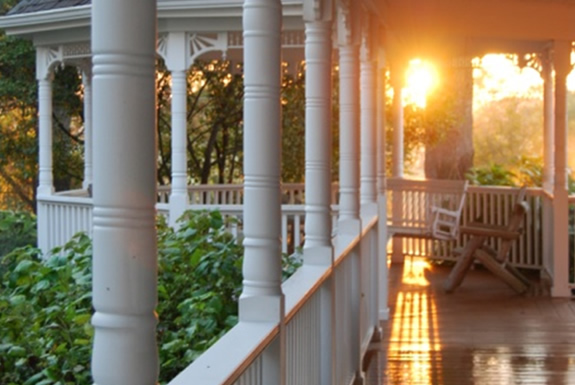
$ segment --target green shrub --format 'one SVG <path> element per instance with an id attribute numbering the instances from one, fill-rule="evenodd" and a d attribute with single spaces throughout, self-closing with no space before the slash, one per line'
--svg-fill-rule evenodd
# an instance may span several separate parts
<path id="1" fill-rule="evenodd" d="M 36 244 L 36 219 L 33 214 L 26 212 L 0 211 L 0 258 L 16 248 Z M 3 273 L 0 270 L 0 275 Z"/>
<path id="2" fill-rule="evenodd" d="M 91 384 L 90 365 L 93 330 L 90 324 L 92 310 L 91 289 L 92 248 L 90 239 L 85 234 L 77 234 L 65 247 L 54 249 L 47 260 L 39 259 L 40 251 L 30 246 L 15 250 L 4 258 L 0 266 L 5 272 L 0 283 L 0 384 L 41 384 Z M 160 381 L 168 382 L 237 322 L 237 301 L 241 288 L 241 268 L 243 248 L 226 230 L 226 222 L 218 211 L 212 212 L 187 212 L 180 220 L 180 228 L 174 232 L 161 217 L 158 222 L 158 306 L 159 322 L 157 332 L 161 367 Z M 284 277 L 290 276 L 300 264 L 299 259 L 284 257 Z"/>
<path id="3" fill-rule="evenodd" d="M 46 260 L 39 260 L 40 250 L 29 246 L 14 251 L 4 257 L 2 263 L 6 271 L 3 276 L 0 288 L 0 379 L 1 384 L 78 384 L 89 383 L 90 375 L 87 367 L 90 360 L 92 329 L 89 323 L 92 311 L 91 302 L 91 242 L 85 235 L 79 234 L 62 248 L 58 249 Z"/>

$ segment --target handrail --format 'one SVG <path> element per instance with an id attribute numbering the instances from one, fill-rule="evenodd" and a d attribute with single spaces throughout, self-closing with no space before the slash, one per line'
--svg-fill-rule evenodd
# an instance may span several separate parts
<path id="1" fill-rule="evenodd" d="M 307 324 L 309 315 L 320 311 L 319 308 L 309 308 L 310 305 L 322 307 L 321 302 L 320 290 L 328 290 L 334 297 L 329 301 L 337 306 L 340 313 L 344 312 L 351 318 L 346 322 L 338 323 L 337 330 L 332 328 L 329 338 L 345 338 L 350 339 L 362 337 L 357 342 L 354 352 L 340 351 L 334 355 L 328 351 L 323 353 L 334 359 L 333 365 L 347 374 L 354 370 L 353 365 L 362 360 L 355 354 L 364 355 L 365 351 L 362 341 L 371 339 L 375 325 L 372 315 L 376 311 L 370 307 L 376 306 L 374 299 L 370 297 L 371 288 L 366 292 L 362 286 L 358 286 L 357 298 L 352 298 L 349 293 L 343 294 L 342 290 L 350 283 L 358 284 L 362 281 L 365 285 L 372 277 L 362 275 L 361 271 L 352 269 L 352 259 L 359 263 L 359 258 L 366 258 L 364 268 L 369 266 L 371 258 L 377 258 L 378 253 L 375 249 L 369 254 L 361 255 L 360 250 L 360 242 L 372 235 L 377 223 L 377 216 L 368 219 L 358 235 L 337 255 L 338 264 L 317 266 L 305 264 L 281 286 L 285 296 L 285 309 L 283 318 L 278 324 L 261 323 L 258 331 L 256 323 L 241 322 L 232 329 L 175 378 L 168 385 L 182 385 L 192 383 L 199 383 L 207 385 L 239 383 L 253 384 L 242 380 L 241 370 L 249 370 L 282 329 L 286 334 L 287 345 L 281 345 L 281 349 L 304 349 L 294 342 L 293 338 L 301 340 L 306 337 L 288 334 L 302 332 L 304 335 L 309 332 Z M 353 314 L 346 304 L 348 300 L 357 301 L 354 308 L 366 313 L 361 317 L 357 314 Z M 340 289 L 336 290 L 330 285 L 326 285 L 330 279 L 339 281 Z M 314 317 L 314 327 L 330 327 Z M 352 350 L 354 345 L 340 342 L 342 346 Z M 319 341 L 319 345 L 313 345 L 312 349 L 323 349 L 323 344 Z M 285 354 L 290 358 L 300 350 Z M 368 301 L 363 308 L 358 304 L 363 301 Z M 290 365 L 303 364 L 300 360 Z M 338 293 L 346 297 L 338 299 Z M 350 274 L 360 274 L 352 278 Z M 303 318 L 299 317 L 301 312 L 304 312 Z M 328 312 L 330 318 L 336 316 Z M 242 336 L 241 330 L 247 330 Z M 354 333 L 354 326 L 359 334 Z M 225 353 L 226 360 L 221 360 Z M 239 361 L 243 353 L 243 361 Z M 321 369 L 314 367 L 317 372 Z"/>

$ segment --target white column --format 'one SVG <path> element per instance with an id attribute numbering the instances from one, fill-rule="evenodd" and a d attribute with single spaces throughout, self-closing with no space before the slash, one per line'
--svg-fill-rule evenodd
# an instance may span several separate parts
<path id="1" fill-rule="evenodd" d="M 167 49 L 165 60 L 167 68 L 171 73 L 171 91 L 172 95 L 171 104 L 171 135 L 171 149 L 172 153 L 171 162 L 171 189 L 169 201 L 169 223 L 173 228 L 177 221 L 188 207 L 189 201 L 187 187 L 188 182 L 187 177 L 187 73 L 191 59 L 188 37 L 185 32 L 170 32 L 167 38 Z"/>
<path id="2" fill-rule="evenodd" d="M 359 230 L 359 172 L 360 168 L 359 159 L 359 138 L 360 134 L 359 125 L 359 47 L 351 39 L 339 45 L 339 61 L 340 93 L 339 97 L 340 111 L 340 138 L 339 142 L 340 148 L 339 174 L 340 182 L 340 197 L 338 231 L 340 233 L 358 234 Z"/>
<path id="3" fill-rule="evenodd" d="M 569 284 L 569 254 L 568 215 L 567 164 L 567 94 L 566 79 L 571 69 L 571 42 L 564 41 L 554 43 L 555 87 L 555 126 L 554 145 L 555 149 L 554 156 L 553 209 L 553 236 L 554 252 L 552 297 L 567 297 L 571 295 Z"/>
<path id="4" fill-rule="evenodd" d="M 543 187 L 548 191 L 552 191 L 554 163 L 553 155 L 554 141 L 554 121 L 553 70 L 553 66 L 548 52 L 543 55 L 541 59 L 542 72 L 541 75 L 544 81 L 543 88 L 543 103 L 544 133 L 543 137 L 544 147 Z"/>
<path id="5" fill-rule="evenodd" d="M 94 313 L 92 321 L 95 330 L 92 363 L 92 373 L 95 385 L 131 385 L 156 384 L 158 376 L 158 357 L 155 332 L 157 321 L 155 310 L 157 299 L 157 252 L 155 224 L 156 181 L 155 100 L 156 6 L 155 0 L 101 0 L 92 3 L 92 25 L 94 133 L 93 292 Z"/>
<path id="6" fill-rule="evenodd" d="M 386 117 L 385 113 L 386 105 L 386 75 L 385 54 L 384 49 L 380 47 L 377 65 L 377 95 L 376 99 L 377 135 L 377 178 L 378 200 L 378 213 L 379 217 L 378 228 L 378 248 L 379 254 L 378 277 L 379 289 L 378 293 L 379 309 L 379 320 L 389 320 L 388 289 L 387 237 L 387 207 L 386 184 Z"/>
<path id="7" fill-rule="evenodd" d="M 310 263 L 331 264 L 332 253 L 331 246 L 332 225 L 331 212 L 331 145 L 332 141 L 331 128 L 331 91 L 332 83 L 331 78 L 332 62 L 331 21 L 320 21 L 306 22 L 306 43 L 305 47 L 306 69 L 306 132 L 305 189 L 306 193 L 305 206 L 306 213 L 305 228 L 306 237 L 304 246 L 305 262 Z"/>
<path id="8" fill-rule="evenodd" d="M 400 73 L 392 73 L 393 89 L 393 138 L 392 161 L 392 177 L 403 177 L 404 169 L 403 159 L 404 157 L 404 124 L 403 111 L 402 90 L 403 84 Z"/>
<path id="9" fill-rule="evenodd" d="M 244 234 L 243 291 L 239 299 L 240 321 L 279 321 L 283 315 L 283 295 L 281 289 L 281 211 L 280 188 L 281 132 L 280 82 L 281 78 L 281 39 L 282 11 L 280 0 L 245 0 L 243 15 L 244 37 L 244 219 Z"/>
<path id="10" fill-rule="evenodd" d="M 284 298 L 281 287 L 281 195 L 280 180 L 281 146 L 281 44 L 282 6 L 280 0 L 244 0 L 243 13 L 244 47 L 244 231 L 243 290 L 239 299 L 239 322 L 263 322 L 282 325 L 285 311 Z M 263 383 L 273 385 L 284 384 L 285 352 L 285 329 L 281 326 L 279 340 L 264 352 L 263 360 L 266 367 L 263 373 Z"/>
<path id="11" fill-rule="evenodd" d="M 187 79 L 185 70 L 172 70 L 171 75 L 171 90 L 172 94 L 171 107 L 172 116 L 171 119 L 172 126 L 171 149 L 172 153 L 171 186 L 169 205 L 170 212 L 169 217 L 169 222 L 170 226 L 175 226 L 177 220 L 184 212 L 188 207 L 187 178 Z"/>
<path id="12" fill-rule="evenodd" d="M 543 121 L 544 125 L 543 142 L 543 190 L 550 194 L 553 194 L 554 150 L 554 106 L 553 65 L 551 57 L 551 52 L 547 51 L 541 55 L 541 75 L 543 79 Z M 547 194 L 542 197 L 543 210 L 542 217 L 542 236 L 543 258 L 543 265 L 545 269 L 552 270 L 553 252 L 553 204 L 552 200 Z"/>
<path id="13" fill-rule="evenodd" d="M 39 152 L 39 185 L 37 191 L 37 195 L 50 195 L 54 192 L 53 179 L 52 132 L 52 80 L 53 76 L 51 72 L 38 79 L 38 91 L 39 95 L 38 120 Z"/>
<path id="14" fill-rule="evenodd" d="M 333 264 L 331 201 L 332 115 L 332 0 L 321 0 L 319 10 L 317 1 L 304 1 L 304 16 L 306 36 L 305 48 L 306 74 L 306 141 L 305 207 L 306 213 L 305 227 L 306 237 L 304 247 L 304 269 L 310 265 L 320 265 L 329 269 Z M 321 321 L 320 339 L 322 348 L 317 361 L 320 367 L 320 375 L 317 384 L 333 384 L 333 331 L 335 330 L 334 307 L 335 280 L 331 278 L 320 290 L 319 316 Z"/>
<path id="15" fill-rule="evenodd" d="M 361 204 L 374 204 L 376 201 L 376 174 L 377 156 L 376 152 L 377 146 L 376 134 L 375 95 L 376 84 L 375 69 L 375 61 L 373 57 L 372 47 L 370 47 L 371 33 L 371 29 L 366 29 L 362 40 L 361 53 L 360 78 L 361 100 L 361 146 L 360 155 L 361 153 L 360 200 Z"/>
<path id="16" fill-rule="evenodd" d="M 83 188 L 86 189 L 92 184 L 93 178 L 93 150 L 92 127 L 92 74 L 91 69 L 84 69 L 82 73 L 82 79 L 84 91 L 84 99 L 83 103 L 84 109 L 84 171 Z"/>
<path id="17" fill-rule="evenodd" d="M 393 135 L 392 158 L 392 177 L 404 177 L 404 124 L 403 111 L 402 90 L 403 84 L 401 71 L 404 67 L 395 65 L 392 69 L 392 79 L 394 92 L 393 95 Z M 403 239 L 399 237 L 395 237 L 392 241 L 392 262 L 399 263 L 403 262 Z M 392 198 L 392 216 L 395 218 L 401 218 L 403 214 L 402 208 L 401 195 L 394 194 Z"/>

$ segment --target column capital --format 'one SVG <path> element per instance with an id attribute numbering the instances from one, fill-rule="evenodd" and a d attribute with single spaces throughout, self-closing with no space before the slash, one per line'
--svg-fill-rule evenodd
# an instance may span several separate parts
<path id="1" fill-rule="evenodd" d="M 352 6 L 352 0 L 339 0 L 337 10 L 337 33 L 338 45 L 342 46 L 349 45 L 359 45 L 360 41 L 360 21 L 359 19 L 360 13 L 358 8 Z"/>
<path id="2" fill-rule="evenodd" d="M 56 65 L 63 62 L 63 46 L 40 46 L 36 48 L 36 80 L 53 80 L 53 70 Z"/>
<path id="3" fill-rule="evenodd" d="M 334 12 L 333 8 L 333 4 L 334 0 L 303 0 L 303 17 L 304 21 L 308 22 L 319 21 L 332 21 Z"/>
<path id="4" fill-rule="evenodd" d="M 572 49 L 572 41 L 554 41 L 552 51 L 552 59 L 555 70 L 558 77 L 566 77 L 572 69 L 571 57 Z"/>

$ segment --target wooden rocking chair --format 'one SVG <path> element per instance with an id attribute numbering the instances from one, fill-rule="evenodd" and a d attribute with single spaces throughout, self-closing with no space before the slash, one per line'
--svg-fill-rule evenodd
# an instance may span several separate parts
<path id="1" fill-rule="evenodd" d="M 522 187 L 519 191 L 507 226 L 486 225 L 476 220 L 460 228 L 461 233 L 471 235 L 470 240 L 462 251 L 444 286 L 446 292 L 453 292 L 460 284 L 475 259 L 479 260 L 485 267 L 508 284 L 512 288 L 519 293 L 525 292 L 529 286 L 529 280 L 522 275 L 519 271 L 508 263 L 509 253 L 513 243 L 521 236 L 525 215 L 529 210 L 529 206 L 525 200 L 526 189 Z M 492 248 L 485 243 L 489 237 L 501 239 L 501 245 L 498 251 Z"/>

